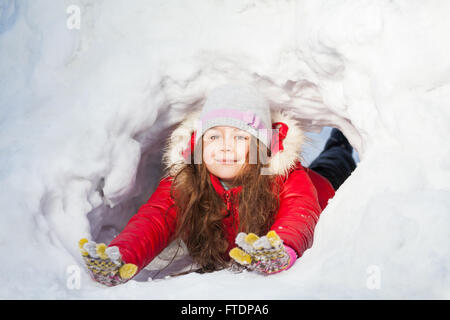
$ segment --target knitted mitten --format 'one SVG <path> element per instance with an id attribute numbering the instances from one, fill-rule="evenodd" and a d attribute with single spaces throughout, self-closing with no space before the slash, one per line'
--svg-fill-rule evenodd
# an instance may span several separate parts
<path id="1" fill-rule="evenodd" d="M 138 267 L 133 264 L 126 264 L 121 260 L 121 256 L 118 247 L 108 247 L 103 243 L 98 244 L 93 241 L 89 241 L 84 238 L 79 241 L 79 247 L 84 260 L 91 276 L 94 280 L 107 286 L 113 286 L 124 283 L 131 279 L 136 274 Z"/>
<path id="2" fill-rule="evenodd" d="M 233 259 L 241 265 L 251 270 L 255 270 L 267 274 L 273 274 L 287 269 L 291 267 L 297 258 L 295 251 L 291 248 L 283 245 L 283 242 L 276 233 L 274 230 L 268 232 L 266 236 L 259 238 L 256 234 L 252 233 L 247 234 L 242 232 L 237 235 L 235 242 L 240 248 L 234 247 L 229 254 Z"/>

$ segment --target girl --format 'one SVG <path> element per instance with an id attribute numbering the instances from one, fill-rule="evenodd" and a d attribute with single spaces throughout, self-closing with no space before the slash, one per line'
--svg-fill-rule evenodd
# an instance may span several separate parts
<path id="1" fill-rule="evenodd" d="M 162 158 L 167 172 L 149 199 L 130 220 L 125 228 L 108 246 L 83 239 L 78 244 L 93 279 L 108 286 L 116 285 L 128 281 L 147 265 L 174 239 L 183 240 L 191 257 L 199 267 L 198 272 L 209 272 L 237 265 L 266 274 L 276 273 L 290 268 L 299 257 L 312 245 L 314 229 L 320 214 L 337 188 L 348 176 L 354 168 L 351 157 L 351 147 L 339 131 L 333 131 L 325 149 L 314 163 L 315 171 L 300 164 L 301 147 L 305 139 L 298 122 L 286 113 L 270 109 L 267 101 L 254 87 L 237 84 L 230 84 L 215 89 L 208 96 L 201 111 L 192 112 L 170 136 Z M 336 178 L 336 170 L 341 174 Z"/>

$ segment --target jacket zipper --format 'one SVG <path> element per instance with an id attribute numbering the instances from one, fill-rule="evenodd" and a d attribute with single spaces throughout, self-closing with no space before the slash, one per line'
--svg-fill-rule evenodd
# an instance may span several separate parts
<path id="1" fill-rule="evenodd" d="M 230 194 L 229 192 L 225 192 L 225 195 L 227 207 L 227 211 L 230 212 L 231 208 Z"/>

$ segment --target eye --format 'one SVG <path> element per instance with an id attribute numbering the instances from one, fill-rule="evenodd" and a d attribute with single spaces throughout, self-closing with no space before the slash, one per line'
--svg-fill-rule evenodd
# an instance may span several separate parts
<path id="1" fill-rule="evenodd" d="M 216 137 L 220 137 L 217 135 L 212 135 L 214 136 L 210 136 L 210 140 L 215 140 Z"/>
<path id="2" fill-rule="evenodd" d="M 248 140 L 248 137 L 246 136 L 237 136 L 238 140 Z"/>

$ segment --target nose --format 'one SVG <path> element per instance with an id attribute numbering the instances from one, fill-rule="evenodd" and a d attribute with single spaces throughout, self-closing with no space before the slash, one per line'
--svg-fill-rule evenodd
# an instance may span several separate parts
<path id="1" fill-rule="evenodd" d="M 232 138 L 233 137 L 225 137 L 223 141 L 222 150 L 223 151 L 232 151 L 234 146 L 234 142 Z"/>

